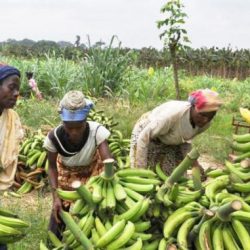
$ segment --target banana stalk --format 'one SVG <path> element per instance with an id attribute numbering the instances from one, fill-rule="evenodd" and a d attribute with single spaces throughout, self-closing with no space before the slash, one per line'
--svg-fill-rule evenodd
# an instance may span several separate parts
<path id="1" fill-rule="evenodd" d="M 198 151 L 195 148 L 190 151 L 192 152 L 189 152 L 181 163 L 177 166 L 169 177 L 166 181 L 166 185 L 169 186 L 171 186 L 180 179 L 188 168 L 198 159 L 199 155 Z"/>

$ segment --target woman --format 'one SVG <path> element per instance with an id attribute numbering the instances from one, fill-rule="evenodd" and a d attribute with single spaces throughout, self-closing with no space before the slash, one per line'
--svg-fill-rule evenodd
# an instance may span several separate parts
<path id="1" fill-rule="evenodd" d="M 219 98 L 217 93 L 208 89 L 194 91 L 191 95 L 190 94 L 188 101 L 169 101 L 157 107 L 151 111 L 143 115 L 136 124 L 133 130 L 131 140 L 130 158 L 132 167 L 144 168 L 148 166 L 154 166 L 159 162 L 164 172 L 169 175 L 178 164 L 183 160 L 185 156 L 191 149 L 191 145 L 190 140 L 207 129 L 210 125 L 210 121 L 212 120 L 222 103 Z"/>
<path id="2" fill-rule="evenodd" d="M 42 100 L 42 96 L 37 84 L 37 83 L 33 77 L 33 72 L 26 72 L 26 78 L 27 76 L 29 86 L 35 94 L 37 99 L 40 100 Z"/>
<path id="3" fill-rule="evenodd" d="M 18 114 L 12 109 L 15 105 L 19 94 L 20 82 L 20 72 L 16 68 L 6 65 L 0 64 L 0 190 L 5 190 L 9 188 L 13 184 L 17 166 L 17 162 L 19 149 L 19 144 L 23 136 L 23 132 L 21 126 L 20 120 Z M 8 249 L 6 245 L 0 245 L 0 250 Z"/>
<path id="4" fill-rule="evenodd" d="M 65 190 L 71 190 L 71 183 L 77 179 L 84 183 L 87 181 L 90 176 L 97 175 L 102 171 L 103 167 L 102 161 L 108 158 L 112 158 L 108 146 L 107 139 L 111 133 L 106 128 L 96 122 L 86 121 L 89 112 L 93 105 L 91 101 L 85 98 L 83 94 L 79 91 L 70 91 L 62 99 L 59 106 L 59 111 L 62 122 L 62 124 L 51 131 L 46 138 L 44 145 L 48 152 L 49 168 L 49 179 L 53 195 L 53 209 L 50 221 L 49 229 L 61 239 L 61 232 L 64 228 L 64 224 L 59 221 L 58 214 L 62 208 L 68 210 L 62 203 L 56 193 L 56 189 L 59 187 Z"/>

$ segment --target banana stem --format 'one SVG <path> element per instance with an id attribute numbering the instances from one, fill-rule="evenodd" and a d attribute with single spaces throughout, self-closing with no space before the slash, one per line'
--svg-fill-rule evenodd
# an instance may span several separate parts
<path id="1" fill-rule="evenodd" d="M 194 186 L 194 190 L 202 190 L 201 174 L 201 172 L 199 166 L 194 166 L 192 169 L 192 177 Z"/>
<path id="2" fill-rule="evenodd" d="M 69 213 L 62 210 L 60 212 L 60 216 L 66 225 L 72 233 L 77 241 L 85 248 L 83 249 L 90 250 L 94 250 L 94 249 L 91 242 L 90 241 L 86 236 L 81 230 L 80 228 Z"/>
<path id="3" fill-rule="evenodd" d="M 104 178 L 109 179 L 113 178 L 114 174 L 114 166 L 113 168 L 114 163 L 114 159 L 110 158 L 109 159 L 105 159 L 103 162 L 104 166 Z"/>
<path id="4" fill-rule="evenodd" d="M 240 210 L 242 207 L 242 203 L 238 200 L 234 200 L 234 201 L 227 203 L 218 208 L 216 213 L 217 213 L 218 218 L 222 221 L 228 221 L 230 220 L 230 216 L 232 212 Z"/>
<path id="5" fill-rule="evenodd" d="M 166 181 L 166 185 L 168 186 L 172 186 L 175 182 L 179 182 L 177 181 L 182 177 L 184 173 L 193 163 L 195 161 L 198 159 L 199 155 L 198 151 L 194 148 L 189 152 L 181 163 L 177 166 L 169 177 Z"/>
<path id="6" fill-rule="evenodd" d="M 94 207 L 95 205 L 92 199 L 92 196 L 90 192 L 85 186 L 86 185 L 82 185 L 80 181 L 77 180 L 72 182 L 72 188 L 76 189 L 77 192 L 80 196 L 89 206 Z"/>
<path id="7" fill-rule="evenodd" d="M 206 221 L 214 216 L 214 212 L 210 210 L 206 209 L 204 209 L 202 218 L 201 219 L 199 223 L 193 227 L 193 228 L 190 232 L 188 236 L 188 242 L 194 242 L 199 232 L 201 225 Z"/>

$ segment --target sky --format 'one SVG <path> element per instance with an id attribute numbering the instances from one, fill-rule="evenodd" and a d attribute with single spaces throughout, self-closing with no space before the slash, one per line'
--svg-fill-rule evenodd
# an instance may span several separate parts
<path id="1" fill-rule="evenodd" d="M 159 49 L 163 48 L 163 43 L 159 38 L 160 31 L 156 25 L 156 21 L 165 18 L 160 12 L 160 9 L 167 0 L 55 0 L 0 0 L 0 41 L 11 39 L 21 40 L 27 38 L 36 41 L 40 40 L 67 41 L 74 43 L 76 39 L 76 35 L 80 35 L 82 43 L 87 43 L 87 36 L 89 36 L 92 44 L 100 40 L 108 44 L 112 36 L 116 35 L 121 42 L 123 47 L 135 48 L 152 47 Z M 184 10 L 188 16 L 185 27 L 193 48 L 218 46 L 217 47 L 226 47 L 230 45 L 233 48 L 250 48 L 250 0 L 183 0 L 184 6 Z"/>

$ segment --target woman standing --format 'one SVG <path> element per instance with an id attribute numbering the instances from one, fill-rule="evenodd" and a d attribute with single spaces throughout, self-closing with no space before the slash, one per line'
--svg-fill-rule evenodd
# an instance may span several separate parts
<path id="1" fill-rule="evenodd" d="M 17 166 L 18 155 L 19 149 L 19 144 L 23 136 L 23 132 L 21 126 L 20 120 L 18 114 L 12 109 L 15 105 L 19 94 L 20 82 L 20 72 L 16 68 L 6 65 L 0 64 L 0 190 L 4 190 L 9 188 L 13 184 Z M 4 250 L 7 249 L 7 245 L 0 245 L 0 250 Z"/>
<path id="2" fill-rule="evenodd" d="M 33 92 L 34 92 L 36 97 L 38 100 L 42 100 L 42 95 L 38 87 L 37 83 L 34 78 L 33 76 L 33 72 L 26 72 L 26 78 L 27 76 L 29 86 Z"/>
<path id="3" fill-rule="evenodd" d="M 64 206 L 61 200 L 56 193 L 56 189 L 59 187 L 65 190 L 72 190 L 71 183 L 75 180 L 79 180 L 84 184 L 91 176 L 98 175 L 103 169 L 103 165 L 102 161 L 108 158 L 112 158 L 107 141 L 106 141 L 110 134 L 108 130 L 99 123 L 90 121 L 86 121 L 89 112 L 93 105 L 92 101 L 85 98 L 81 91 L 70 91 L 62 99 L 59 106 L 59 112 L 62 124 L 51 131 L 46 138 L 44 145 L 48 152 L 49 168 L 49 179 L 52 190 L 53 198 L 53 208 L 50 220 L 49 229 L 53 232 L 60 238 L 65 226 L 62 221 L 59 220 L 58 212 L 62 209 L 68 210 L 70 208 Z"/>
<path id="4" fill-rule="evenodd" d="M 170 175 L 176 165 L 177 166 L 191 149 L 191 139 L 203 132 L 210 126 L 210 121 L 213 119 L 222 103 L 217 93 L 208 89 L 204 89 L 202 90 L 197 90 L 190 94 L 188 101 L 169 101 L 157 107 L 151 111 L 143 115 L 136 124 L 133 130 L 131 139 L 130 158 L 132 167 L 144 168 L 148 166 L 155 166 L 158 162 L 166 174 Z M 198 162 L 194 163 L 199 166 Z"/>

